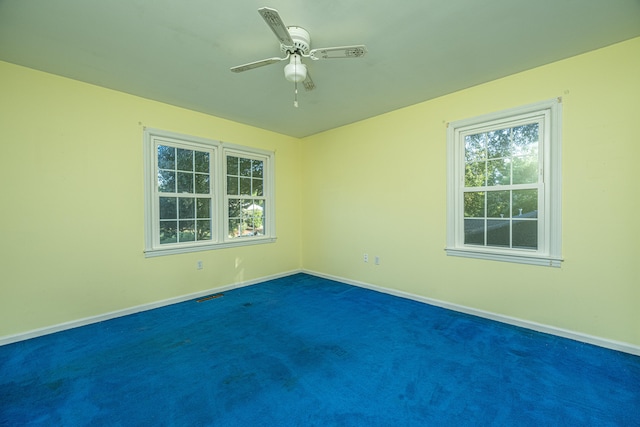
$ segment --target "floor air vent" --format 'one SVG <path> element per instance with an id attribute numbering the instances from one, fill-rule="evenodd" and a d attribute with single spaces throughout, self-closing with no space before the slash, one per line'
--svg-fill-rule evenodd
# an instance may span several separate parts
<path id="1" fill-rule="evenodd" d="M 225 294 L 221 293 L 217 293 L 219 294 L 215 294 L 208 296 L 202 298 L 197 300 L 198 303 L 221 297 Z"/>

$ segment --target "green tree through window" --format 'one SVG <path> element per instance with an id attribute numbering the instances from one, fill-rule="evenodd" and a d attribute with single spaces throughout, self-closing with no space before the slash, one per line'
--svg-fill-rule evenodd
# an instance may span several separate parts
<path id="1" fill-rule="evenodd" d="M 465 244 L 515 248 L 537 249 L 538 183 L 538 161 L 539 123 L 535 122 L 522 125 L 466 135 L 464 139 L 465 143 L 465 167 L 464 214 Z"/>

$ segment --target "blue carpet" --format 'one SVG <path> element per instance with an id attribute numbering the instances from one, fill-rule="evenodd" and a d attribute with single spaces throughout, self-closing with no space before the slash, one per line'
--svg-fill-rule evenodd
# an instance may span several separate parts
<path id="1" fill-rule="evenodd" d="M 535 332 L 303 274 L 299 274 L 224 293 L 221 297 L 202 302 L 191 301 L 0 347 L 0 426 L 42 425 L 49 426 L 105 425 L 112 426 L 409 426 L 439 425 L 570 426 L 640 426 L 640 357 Z"/>

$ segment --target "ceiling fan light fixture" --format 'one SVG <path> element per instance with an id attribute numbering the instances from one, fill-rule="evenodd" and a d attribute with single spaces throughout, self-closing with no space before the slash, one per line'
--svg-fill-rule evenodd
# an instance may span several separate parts
<path id="1" fill-rule="evenodd" d="M 285 77 L 288 81 L 293 82 L 301 82 L 305 80 L 307 75 L 307 70 L 306 65 L 301 62 L 300 55 L 296 54 L 292 54 L 290 58 L 290 62 L 285 66 L 284 71 Z"/>

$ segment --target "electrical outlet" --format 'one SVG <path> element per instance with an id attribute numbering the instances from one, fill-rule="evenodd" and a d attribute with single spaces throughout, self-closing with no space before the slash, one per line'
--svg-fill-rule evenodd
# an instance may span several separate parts
<path id="1" fill-rule="evenodd" d="M 366 264 L 367 263 L 369 258 L 368 259 L 368 255 L 366 252 L 363 256 L 363 260 Z"/>
<path id="2" fill-rule="evenodd" d="M 379 256 L 375 256 L 375 265 L 380 265 L 380 258 Z"/>
<path id="3" fill-rule="evenodd" d="M 197 261 L 196 269 L 197 268 L 199 270 L 203 269 L 203 262 L 201 261 Z"/>

